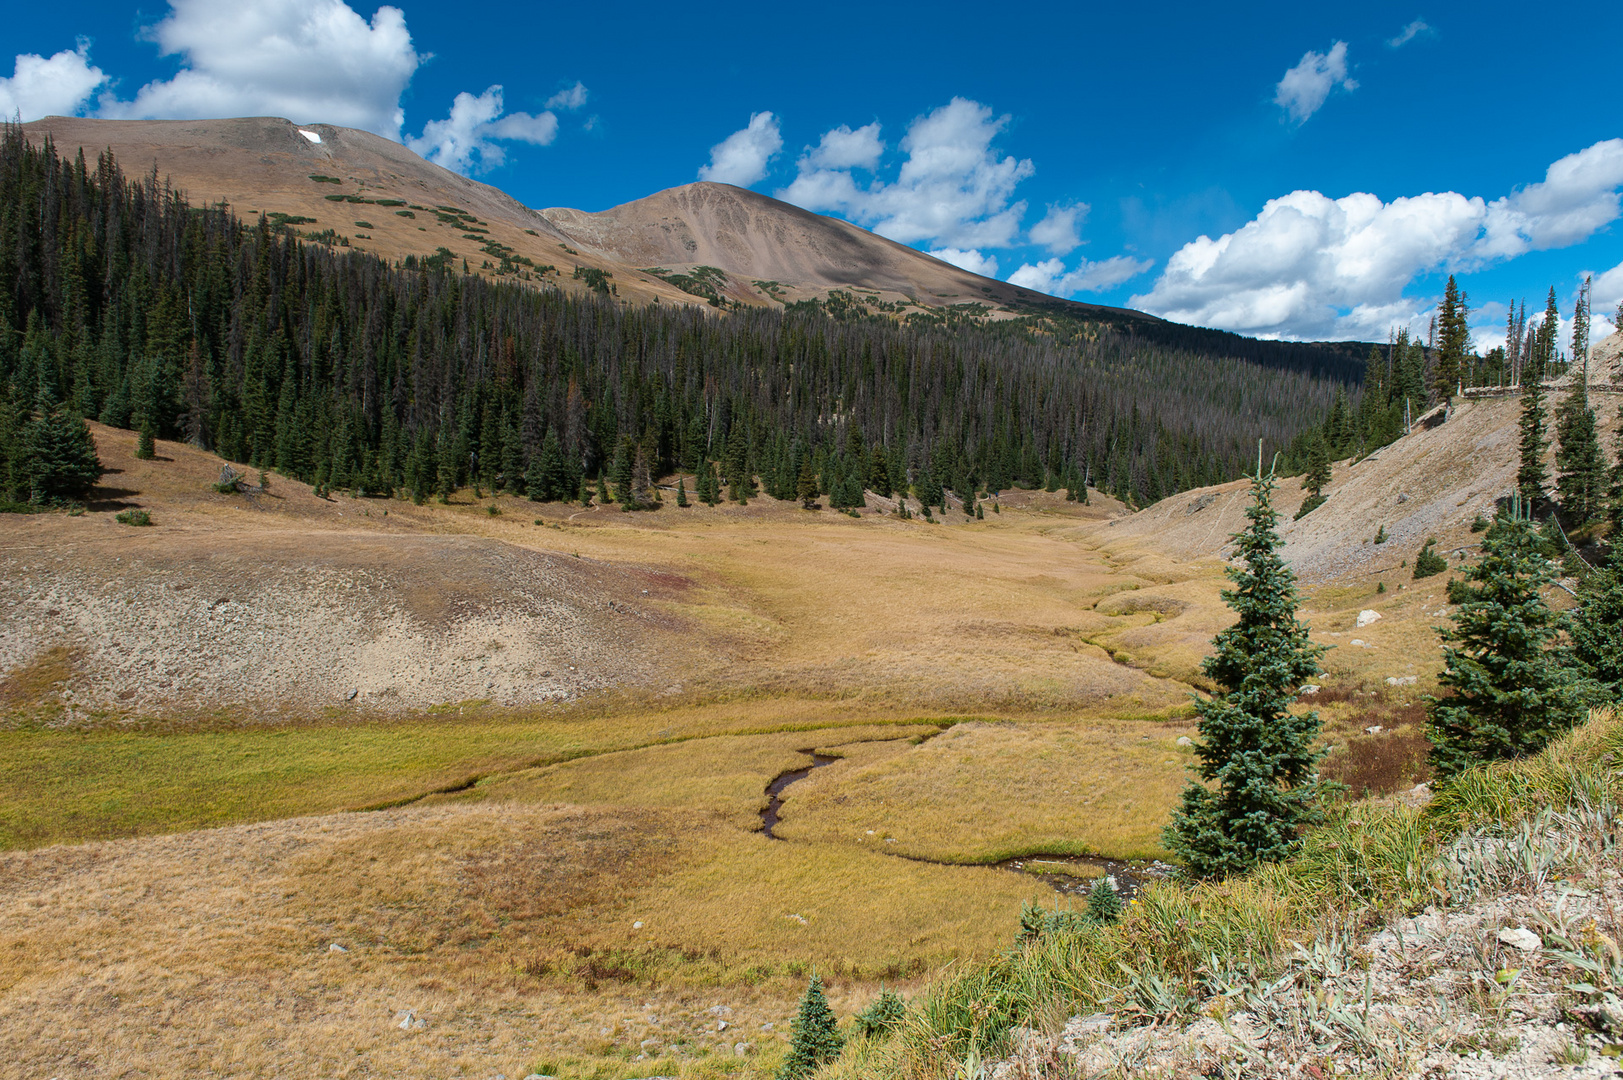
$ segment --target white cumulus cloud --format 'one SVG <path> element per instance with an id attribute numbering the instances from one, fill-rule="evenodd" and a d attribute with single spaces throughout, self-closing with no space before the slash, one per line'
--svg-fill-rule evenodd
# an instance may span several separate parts
<path id="1" fill-rule="evenodd" d="M 1029 235 L 1032 242 L 1045 247 L 1051 255 L 1065 255 L 1079 246 L 1081 242 L 1078 231 L 1090 208 L 1086 203 L 1070 206 L 1051 206 L 1041 221 L 1031 228 Z"/>
<path id="2" fill-rule="evenodd" d="M 962 250 L 954 248 L 930 250 L 928 254 L 935 258 L 976 274 L 988 277 L 995 277 L 998 270 L 998 262 L 995 256 L 988 256 L 975 249 Z"/>
<path id="3" fill-rule="evenodd" d="M 1420 37 L 1433 35 L 1435 31 L 1422 19 L 1417 18 L 1408 24 L 1395 36 L 1387 41 L 1388 47 L 1395 49 L 1400 48 Z"/>
<path id="4" fill-rule="evenodd" d="M 859 168 L 871 171 L 877 167 L 886 144 L 879 138 L 881 127 L 877 121 L 853 130 L 846 124 L 825 133 L 816 148 L 809 148 L 802 159 L 803 166 L 823 170 L 841 170 Z"/>
<path id="5" fill-rule="evenodd" d="M 574 111 L 584 107 L 588 99 L 589 92 L 582 82 L 577 80 L 572 86 L 556 93 L 545 102 L 545 108 L 549 110 Z"/>
<path id="6" fill-rule="evenodd" d="M 1549 166 L 1544 180 L 1489 203 L 1485 234 L 1475 253 L 1483 259 L 1509 258 L 1529 251 L 1568 246 L 1585 238 L 1617 218 L 1620 210 L 1619 186 L 1623 186 L 1623 139 L 1610 139 L 1564 157 Z"/>
<path id="7" fill-rule="evenodd" d="M 748 126 L 734 133 L 712 148 L 710 164 L 700 168 L 698 176 L 702 180 L 747 187 L 765 177 L 768 163 L 782 149 L 783 143 L 777 119 L 771 111 L 751 114 Z"/>
<path id="8" fill-rule="evenodd" d="M 1000 155 L 991 145 L 1010 117 L 995 115 L 990 107 L 964 98 L 953 98 L 950 102 L 913 121 L 899 147 L 907 155 L 894 181 L 879 179 L 860 184 L 849 170 L 854 166 L 872 168 L 878 157 L 841 156 L 835 151 L 867 129 L 836 129 L 799 160 L 799 176 L 777 196 L 811 211 L 836 211 L 888 238 L 910 244 L 925 242 L 959 250 L 1012 246 L 1018 235 L 1026 203 L 1013 201 L 1015 186 L 1035 172 L 1031 161 Z M 872 124 L 872 141 L 877 144 L 878 128 Z"/>
<path id="9" fill-rule="evenodd" d="M 1591 288 L 1591 308 L 1595 329 L 1592 336 L 1597 342 L 1603 335 L 1598 326 L 1604 318 L 1608 329 L 1604 332 L 1608 334 L 1618 329 L 1616 316 L 1623 301 L 1623 262 L 1609 270 L 1593 276 Z"/>
<path id="10" fill-rule="evenodd" d="M 28 122 L 50 115 L 74 115 L 109 77 L 101 69 L 89 64 L 89 42 L 80 38 L 75 50 L 62 50 L 48 58 L 35 54 L 17 54 L 13 74 L 10 78 L 0 77 L 0 117 Z"/>
<path id="11" fill-rule="evenodd" d="M 503 89 L 496 84 L 477 97 L 464 91 L 456 95 L 448 118 L 427 123 L 421 136 L 406 140 L 408 147 L 426 159 L 456 172 L 467 173 L 499 167 L 505 159 L 505 152 L 497 140 L 521 141 L 537 145 L 548 145 L 555 139 L 558 129 L 557 117 L 549 111 L 534 116 L 522 112 L 503 115 Z"/>
<path id="12" fill-rule="evenodd" d="M 183 67 L 173 78 L 143 85 L 132 101 L 104 100 L 101 115 L 116 117 L 211 118 L 253 115 L 272 115 L 360 128 L 398 140 L 404 117 L 398 101 L 422 60 L 414 48 L 400 8 L 380 6 L 369 22 L 341 0 L 258 0 L 248 5 L 218 0 L 171 0 L 171 14 L 148 31 L 165 55 L 181 56 Z"/>
<path id="13" fill-rule="evenodd" d="M 1290 68 L 1276 86 L 1275 103 L 1287 110 L 1290 118 L 1298 123 L 1304 122 L 1320 108 L 1338 85 L 1349 91 L 1356 89 L 1359 84 L 1348 75 L 1346 42 L 1336 40 L 1327 54 L 1309 50 L 1295 67 Z"/>
<path id="14" fill-rule="evenodd" d="M 1404 291 L 1417 275 L 1441 266 L 1479 266 L 1535 249 L 1575 244 L 1619 217 L 1619 187 L 1623 187 L 1623 140 L 1610 139 L 1552 164 L 1544 181 L 1493 201 L 1446 191 L 1384 201 L 1364 192 L 1334 200 L 1316 191 L 1298 191 L 1268 202 L 1259 215 L 1240 229 L 1215 239 L 1203 235 L 1176 252 L 1151 290 L 1131 302 L 1172 320 L 1272 337 L 1317 338 L 1383 338 L 1390 326 L 1418 323 L 1433 301 L 1407 297 Z"/>
<path id="15" fill-rule="evenodd" d="M 1154 261 L 1134 259 L 1128 256 L 1115 256 L 1095 263 L 1083 259 L 1075 269 L 1067 270 L 1062 259 L 1053 258 L 1033 264 L 1024 264 L 1008 278 L 1009 283 L 1053 296 L 1069 297 L 1078 292 L 1100 292 L 1114 287 L 1150 269 Z"/>

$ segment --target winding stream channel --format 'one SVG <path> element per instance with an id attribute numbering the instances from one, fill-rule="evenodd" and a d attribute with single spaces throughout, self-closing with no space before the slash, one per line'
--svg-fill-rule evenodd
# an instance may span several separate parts
<path id="1" fill-rule="evenodd" d="M 959 864 L 893 852 L 880 852 L 893 857 L 944 866 L 976 866 L 1035 877 L 1059 893 L 1074 897 L 1085 897 L 1099 878 L 1103 877 L 1110 881 L 1124 899 L 1133 898 L 1148 881 L 1168 876 L 1173 868 L 1161 862 L 1133 863 L 1093 856 L 1030 854 L 988 863 Z M 782 773 L 770 782 L 765 791 L 769 802 L 760 812 L 765 837 L 780 842 L 787 842 L 773 831 L 780 820 L 785 790 L 818 769 L 843 759 L 838 756 L 819 754 L 809 748 L 797 751 L 811 757 L 810 763 L 804 767 Z"/>

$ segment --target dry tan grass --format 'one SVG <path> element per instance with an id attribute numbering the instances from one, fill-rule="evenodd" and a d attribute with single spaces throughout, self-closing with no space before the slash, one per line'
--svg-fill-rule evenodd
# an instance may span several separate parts
<path id="1" fill-rule="evenodd" d="M 0 519 L 0 540 L 48 575 L 57 557 L 91 562 L 148 547 L 171 559 L 277 560 L 294 570 L 320 561 L 361 576 L 389 563 L 402 540 L 447 539 L 477 551 L 516 550 L 580 563 L 581 593 L 636 608 L 672 631 L 638 639 L 647 674 L 593 670 L 607 689 L 567 705 L 525 710 L 464 701 L 424 712 L 291 703 L 283 714 L 150 708 L 129 726 L 115 710 L 57 731 L 82 653 L 36 653 L 0 675 L 14 725 L 0 734 L 0 846 L 258 822 L 214 830 L 0 856 L 0 1075 L 467 1075 L 704 1076 L 772 1072 L 777 1033 L 811 964 L 834 979 L 835 1008 L 845 1016 L 878 986 L 1006 945 L 1023 898 L 1047 894 L 1039 883 L 1000 870 L 911 862 L 900 855 L 965 862 L 1035 851 L 1152 856 L 1191 757 L 1174 740 L 1192 729 L 1187 695 L 1212 634 L 1228 622 L 1220 563 L 1174 559 L 1151 537 L 1116 536 L 1088 510 L 1046 493 L 1022 493 L 984 521 L 931 525 L 869 514 L 858 520 L 771 502 L 637 514 L 457 494 L 452 506 L 315 498 L 300 484 L 272 477 L 273 498 L 253 501 L 208 492 L 212 458 L 163 443 L 159 462 L 134 463 L 129 433 L 96 431 L 125 491 L 83 516 Z M 1302 614 L 1331 652 L 1318 705 L 1347 776 L 1386 775 L 1414 735 L 1415 696 L 1433 683 L 1444 578 L 1412 583 L 1403 571 L 1311 591 Z M 787 790 L 777 843 L 755 832 L 767 782 L 814 746 L 842 758 Z M 427 624 L 457 621 L 444 589 L 426 576 L 405 601 Z M 498 608 L 510 597 L 502 577 L 459 568 L 458 594 Z M 484 782 L 404 810 L 266 821 L 413 798 L 479 777 Z M 119 531 L 111 511 L 136 501 L 153 510 L 156 529 Z M 419 1009 L 429 1026 L 411 1034 L 392 1026 L 398 1009 Z M 735 1027 L 721 1033 L 709 1006 L 730 1005 Z M 738 1039 L 757 1043 L 756 1057 L 722 1055 Z M 1352 624 L 1364 606 L 1385 616 L 1362 631 Z M 1411 674 L 1419 686 L 1387 688 L 1384 678 Z M 1362 735 L 1375 722 L 1399 735 Z M 297 537 L 273 552 L 269 535 Z"/>
<path id="2" fill-rule="evenodd" d="M 1159 833 L 1183 785 L 1192 754 L 1174 741 L 1192 730 L 1188 725 L 1093 721 L 1088 723 L 964 723 L 914 749 L 871 762 L 841 762 L 818 770 L 793 789 L 793 797 L 785 801 L 778 833 L 790 840 L 852 846 L 914 857 L 956 862 L 989 862 L 1019 854 L 1105 854 L 1119 858 L 1163 857 Z"/>
<path id="3" fill-rule="evenodd" d="M 848 748 L 858 753 L 866 746 L 888 749 L 941 729 L 929 725 L 892 725 L 707 738 L 592 757 L 498 777 L 464 794 L 442 796 L 447 799 L 472 799 L 595 806 L 701 808 L 715 811 L 746 832 L 760 828 L 759 814 L 766 804 L 765 787 L 778 775 L 807 765 L 804 751 L 831 737 L 842 740 L 841 753 Z"/>
<path id="4" fill-rule="evenodd" d="M 983 953 L 1004 938 L 1033 884 L 1004 872 L 924 866 L 861 851 L 822 851 L 745 833 L 704 812 L 538 807 L 501 803 L 314 818 L 0 856 L 0 1075 L 441 1075 L 461 1069 L 522 1075 L 547 1061 L 576 1061 L 586 1073 L 640 1075 L 632 1061 L 645 1037 L 686 1044 L 676 1063 L 689 1069 L 741 1037 L 770 1051 L 778 1035 L 761 1033 L 761 1022 L 784 1023 L 810 964 L 832 977 L 839 1007 L 867 993 L 865 978 L 910 976 L 956 957 Z M 731 1006 L 734 1035 L 722 1036 L 706 1007 Z M 421 1033 L 394 1027 L 405 1008 L 428 1021 Z"/>

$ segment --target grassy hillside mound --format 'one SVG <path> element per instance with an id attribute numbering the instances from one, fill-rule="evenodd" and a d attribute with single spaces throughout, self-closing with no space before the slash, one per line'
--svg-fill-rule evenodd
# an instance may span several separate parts
<path id="1" fill-rule="evenodd" d="M 1623 777 L 1614 764 L 1623 746 L 1623 718 L 1608 709 L 1533 758 L 1472 770 L 1423 807 L 1391 801 L 1350 802 L 1337 806 L 1296 857 L 1240 880 L 1189 886 L 1167 881 L 1146 887 L 1116 925 L 1046 931 L 940 980 L 917 997 L 894 1038 L 854 1040 L 824 1077 L 975 1076 L 983 1061 L 1006 1055 L 1017 1076 L 1042 1077 L 1162 1068 L 1165 1075 L 1455 1075 L 1463 1058 L 1499 1058 L 1494 1075 L 1560 1075 L 1613 1050 L 1623 1033 L 1623 958 L 1618 949 L 1619 854 L 1616 845 Z"/>

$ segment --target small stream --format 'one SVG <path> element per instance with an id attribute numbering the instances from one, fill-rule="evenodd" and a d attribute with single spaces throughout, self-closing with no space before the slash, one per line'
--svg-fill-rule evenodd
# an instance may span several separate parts
<path id="1" fill-rule="evenodd" d="M 772 831 L 780 819 L 780 811 L 782 804 L 782 792 L 790 785 L 809 776 L 811 772 L 841 759 L 835 756 L 816 754 L 810 749 L 796 751 L 810 755 L 812 759 L 811 764 L 804 768 L 783 773 L 771 781 L 766 789 L 768 804 L 761 812 L 764 834 L 770 839 L 783 841 Z"/>
<path id="2" fill-rule="evenodd" d="M 1092 856 L 1031 854 L 983 864 L 957 864 L 897 853 L 880 851 L 893 857 L 942 866 L 980 866 L 1034 877 L 1061 894 L 1084 899 L 1099 878 L 1108 879 L 1123 899 L 1131 899 L 1148 882 L 1170 875 L 1175 868 L 1158 861 L 1129 862 Z M 811 757 L 810 765 L 780 774 L 766 788 L 768 803 L 761 813 L 764 834 L 768 839 L 787 842 L 773 831 L 780 819 L 785 790 L 814 771 L 842 759 L 836 756 L 814 753 L 810 748 L 797 751 Z"/>

